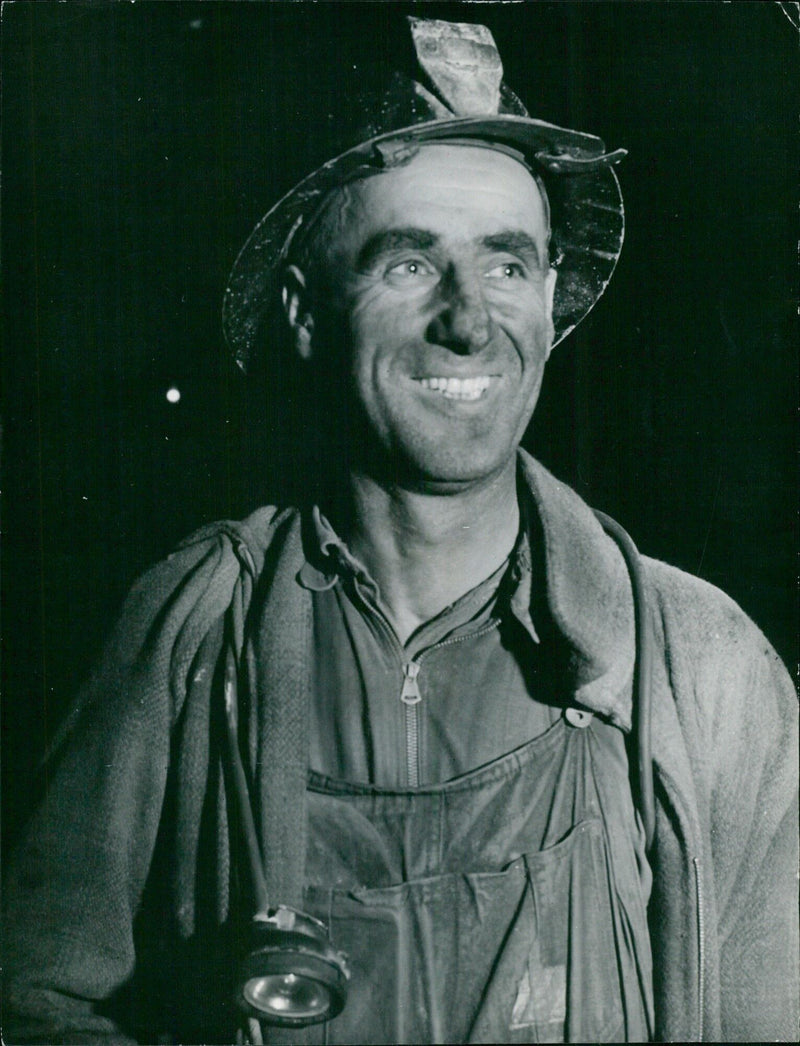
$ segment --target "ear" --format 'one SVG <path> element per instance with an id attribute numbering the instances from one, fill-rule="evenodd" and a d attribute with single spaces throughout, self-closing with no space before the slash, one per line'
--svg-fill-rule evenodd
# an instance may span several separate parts
<path id="1" fill-rule="evenodd" d="M 291 332 L 293 346 L 300 358 L 306 361 L 312 357 L 312 338 L 314 322 L 310 309 L 309 294 L 304 273 L 296 265 L 288 265 L 282 274 L 281 299 L 288 324 Z"/>
<path id="2" fill-rule="evenodd" d="M 545 301 L 547 313 L 551 329 L 550 345 L 547 352 L 547 359 L 552 351 L 552 341 L 554 336 L 552 320 L 552 314 L 555 288 L 557 279 L 557 270 L 551 267 L 548 271 L 544 281 Z"/>

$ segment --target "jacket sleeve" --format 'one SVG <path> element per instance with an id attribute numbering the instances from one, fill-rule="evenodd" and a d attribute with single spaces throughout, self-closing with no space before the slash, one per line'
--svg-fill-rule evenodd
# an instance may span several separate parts
<path id="1" fill-rule="evenodd" d="M 154 850 L 170 760 L 170 733 L 180 708 L 188 665 L 209 623 L 229 599 L 240 568 L 229 542 L 219 536 L 191 544 L 144 576 L 131 593 L 99 665 L 77 701 L 46 768 L 46 796 L 12 859 L 4 894 L 4 1040 L 9 1043 L 60 1043 L 131 1042 L 122 1031 L 96 1012 L 95 1004 L 110 997 L 130 976 L 134 967 L 133 924 Z"/>
<path id="2" fill-rule="evenodd" d="M 709 727 L 710 749 L 710 829 L 718 917 L 721 1033 L 724 1041 L 796 1041 L 798 1029 L 798 809 L 797 698 L 787 672 L 761 633 L 747 620 L 747 631 L 732 647 L 720 672 L 723 682 Z"/>
<path id="3" fill-rule="evenodd" d="M 760 630 L 731 599 L 715 587 L 668 566 L 649 561 L 664 630 L 669 686 L 680 725 L 669 742 L 671 752 L 681 744 L 684 762 L 673 762 L 672 778 L 694 809 L 695 828 L 689 821 L 677 834 L 693 841 L 687 858 L 702 860 L 707 907 L 697 913 L 705 991 L 700 990 L 704 1035 L 722 1041 L 796 1041 L 798 1016 L 797 819 L 798 754 L 797 697 L 786 669 Z M 690 937 L 658 941 L 662 960 L 692 953 Z M 662 1012 L 670 1011 L 669 1028 L 680 1023 L 680 1007 L 689 1001 L 668 995 L 662 999 Z M 678 993 L 691 982 L 689 972 L 661 971 Z M 693 897 L 670 896 L 660 902 L 691 908 Z M 661 719 L 661 732 L 669 730 L 669 718 Z M 669 891 L 680 889 L 677 879 L 671 879 Z"/>

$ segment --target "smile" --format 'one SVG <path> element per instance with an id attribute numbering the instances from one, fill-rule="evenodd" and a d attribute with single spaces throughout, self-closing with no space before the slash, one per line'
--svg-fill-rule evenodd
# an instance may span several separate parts
<path id="1" fill-rule="evenodd" d="M 490 385 L 491 377 L 487 375 L 467 378 L 445 377 L 428 377 L 416 379 L 423 388 L 436 392 L 448 399 L 471 401 L 477 400 L 484 396 Z"/>

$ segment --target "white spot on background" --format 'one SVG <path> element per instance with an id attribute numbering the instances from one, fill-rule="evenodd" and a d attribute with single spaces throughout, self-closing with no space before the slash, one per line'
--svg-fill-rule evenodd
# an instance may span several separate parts
<path id="1" fill-rule="evenodd" d="M 166 393 L 166 398 L 168 402 L 172 404 L 176 404 L 180 401 L 181 397 L 181 393 L 177 388 L 173 386 L 168 389 Z"/>

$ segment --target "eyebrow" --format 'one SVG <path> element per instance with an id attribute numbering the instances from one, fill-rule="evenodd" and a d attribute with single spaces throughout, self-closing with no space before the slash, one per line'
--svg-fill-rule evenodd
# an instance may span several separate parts
<path id="1" fill-rule="evenodd" d="M 482 246 L 490 250 L 515 254 L 523 256 L 528 255 L 534 256 L 539 266 L 543 266 L 542 256 L 539 244 L 527 233 L 520 230 L 508 229 L 484 237 L 481 242 Z"/>
<path id="2" fill-rule="evenodd" d="M 389 229 L 378 232 L 368 239 L 359 252 L 357 259 L 358 269 L 367 269 L 380 257 L 384 254 L 403 249 L 428 250 L 437 245 L 439 237 L 425 229 L 410 226 Z M 521 230 L 505 229 L 482 238 L 480 242 L 485 249 L 526 256 L 533 256 L 540 267 L 542 266 L 542 256 L 539 245 L 533 237 Z"/>
<path id="3" fill-rule="evenodd" d="M 358 253 L 357 262 L 358 269 L 365 269 L 375 262 L 381 255 L 395 251 L 405 249 L 428 250 L 435 246 L 438 242 L 438 237 L 429 231 L 415 227 L 400 227 L 379 232 L 369 238 Z"/>

